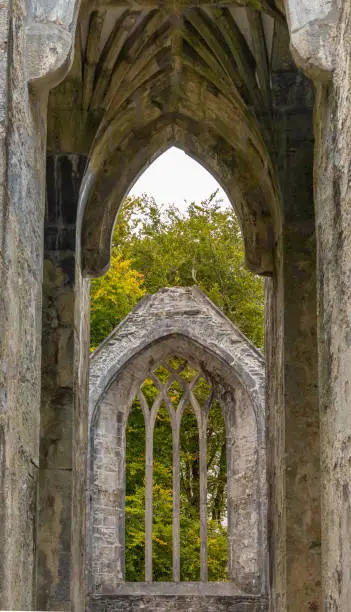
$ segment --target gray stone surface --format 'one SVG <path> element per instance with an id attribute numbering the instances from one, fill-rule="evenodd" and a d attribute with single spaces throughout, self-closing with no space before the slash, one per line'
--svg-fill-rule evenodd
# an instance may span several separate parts
<path id="1" fill-rule="evenodd" d="M 296 61 L 312 78 L 327 80 L 331 78 L 331 74 L 336 67 L 337 55 L 337 43 L 339 23 L 343 1 L 339 0 L 285 0 L 293 54 Z"/>
<path id="2" fill-rule="evenodd" d="M 27 13 L 26 2 L 2 3 L 0 9 L 0 168 L 0 274 L 1 280 L 0 303 L 0 417 L 1 460 L 0 513 L 1 524 L 0 547 L 0 607 L 6 609 L 29 609 L 35 605 L 37 504 L 39 452 L 41 323 L 42 242 L 45 204 L 43 194 L 45 175 L 45 101 L 28 94 L 25 61 L 25 37 Z"/>
<path id="3" fill-rule="evenodd" d="M 351 496 L 350 486 L 351 450 L 351 414 L 350 410 L 351 356 L 351 285 L 350 281 L 351 243 L 351 190 L 350 155 L 351 121 L 349 100 L 351 95 L 350 48 L 351 5 L 344 2 L 342 20 L 339 27 L 336 68 L 330 86 L 319 86 L 316 101 L 316 178 L 317 184 L 315 197 L 318 265 L 318 278 L 319 388 L 321 437 L 322 491 L 322 533 L 323 607 L 327 612 L 349 609 L 351 598 L 350 561 L 351 557 L 350 538 Z"/>
<path id="4" fill-rule="evenodd" d="M 81 566 L 81 551 L 84 544 L 84 518 L 77 521 L 76 514 L 84 506 L 86 461 L 85 452 L 87 435 L 86 386 L 87 368 L 76 367 L 75 347 L 83 346 L 86 351 L 89 328 L 87 302 L 89 298 L 87 281 L 82 282 L 79 270 L 76 265 L 75 251 L 76 233 L 75 228 L 77 204 L 81 179 L 85 164 L 85 157 L 64 155 L 47 158 L 47 214 L 44 237 L 43 318 L 41 416 L 39 517 L 38 526 L 38 567 L 37 604 L 39 609 L 71 609 L 71 587 L 82 592 L 84 570 Z M 82 440 L 75 440 L 76 432 L 81 432 Z M 73 476 L 81 473 L 81 478 L 74 481 Z M 79 371 L 82 380 L 76 379 Z"/>
<path id="5" fill-rule="evenodd" d="M 142 299 L 133 311 L 100 346 L 91 357 L 89 380 L 89 407 L 90 421 L 94 416 L 94 411 L 104 392 L 119 370 L 146 347 L 172 335 L 187 338 L 203 349 L 209 351 L 226 364 L 235 370 L 235 376 L 251 397 L 259 424 L 264 428 L 264 415 L 262 411 L 262 396 L 264 392 L 264 360 L 262 355 L 248 340 L 211 302 L 199 288 L 168 288 Z"/>
<path id="6" fill-rule="evenodd" d="M 29 75 L 31 25 L 34 18 L 31 4 L 20 0 L 12 3 L 2 2 L 0 8 L 0 272 L 1 281 L 0 304 L 0 507 L 1 530 L 0 535 L 0 608 L 11 610 L 36 609 L 37 528 L 38 524 L 39 446 L 41 379 L 41 344 L 43 241 L 45 204 L 45 164 L 47 96 L 49 83 L 57 83 L 64 73 L 57 74 L 56 61 L 52 62 L 52 50 L 60 55 L 60 64 L 67 64 L 67 50 L 55 45 L 56 20 L 65 20 L 66 7 L 58 4 L 54 21 L 47 20 L 46 31 L 52 41 L 51 47 L 31 66 Z M 37 69 L 43 82 L 35 91 L 28 88 L 28 78 L 32 78 Z M 45 49 L 44 36 L 41 42 Z"/>
<path id="7" fill-rule="evenodd" d="M 63 79 L 70 67 L 73 56 L 75 32 L 80 2 L 76 0 L 58 0 L 54 2 L 46 0 L 28 0 L 28 8 L 25 35 L 25 56 L 26 79 L 30 84 L 30 86 L 40 92 L 54 87 Z"/>
<path id="8" fill-rule="evenodd" d="M 266 405 L 267 423 L 268 473 L 270 497 L 269 526 L 270 552 L 273 610 L 319 610 L 321 605 L 320 506 L 320 441 L 317 385 L 316 282 L 316 262 L 313 197 L 313 90 L 310 82 L 287 61 L 283 50 L 289 43 L 285 32 L 279 31 L 272 45 L 278 47 L 273 75 L 275 120 L 278 148 L 277 163 L 282 193 L 281 201 L 283 222 L 276 253 L 277 274 L 266 281 L 265 342 L 267 377 L 267 400 Z"/>
<path id="9" fill-rule="evenodd" d="M 169 610 L 177 610 L 181 612 L 215 612 L 266 612 L 268 603 L 261 598 L 249 597 L 214 597 L 206 596 L 201 598 L 201 609 L 199 606 L 199 600 L 198 596 L 193 597 L 189 596 L 154 596 L 150 597 L 144 596 L 114 597 L 102 596 L 96 596 L 90 600 L 88 612 L 135 612 L 139 610 L 146 610 L 149 612 L 166 612 Z"/>

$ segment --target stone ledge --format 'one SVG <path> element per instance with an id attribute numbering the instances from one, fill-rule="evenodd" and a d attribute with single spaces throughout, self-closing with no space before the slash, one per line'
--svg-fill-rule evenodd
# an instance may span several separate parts
<path id="1" fill-rule="evenodd" d="M 100 593 L 94 596 L 98 597 L 131 596 L 143 596 L 147 595 L 158 596 L 200 596 L 223 597 L 236 597 L 257 598 L 257 594 L 253 595 L 240 591 L 233 582 L 215 582 L 187 581 L 181 582 L 166 581 L 162 582 L 124 582 L 117 585 L 114 593 Z"/>
<path id="2" fill-rule="evenodd" d="M 264 596 L 252 596 L 238 595 L 234 596 L 186 595 L 127 595 L 109 594 L 111 595 L 95 595 L 90 597 L 88 604 L 88 612 L 135 612 L 142 610 L 149 612 L 166 612 L 173 610 L 188 612 L 268 612 L 268 598 Z M 203 586 L 199 582 L 198 586 Z"/>

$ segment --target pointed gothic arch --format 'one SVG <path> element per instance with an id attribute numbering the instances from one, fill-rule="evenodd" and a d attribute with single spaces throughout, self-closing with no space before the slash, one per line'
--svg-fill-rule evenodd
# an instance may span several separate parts
<path id="1" fill-rule="evenodd" d="M 86 170 L 82 181 L 77 216 L 77 235 L 83 273 L 93 277 L 102 274 L 109 265 L 109 250 L 114 223 L 123 198 L 139 175 L 152 160 L 173 144 L 182 148 L 213 174 L 227 193 L 237 213 L 244 237 L 247 265 L 259 274 L 273 274 L 273 248 L 279 233 L 280 215 L 280 193 L 275 164 L 275 153 L 267 56 L 269 43 L 265 35 L 263 15 L 250 8 L 199 6 L 173 12 L 168 7 L 132 10 L 125 6 L 116 8 L 112 15 L 105 6 L 92 11 L 83 5 L 76 41 L 75 62 L 62 90 L 58 88 L 51 97 L 52 117 L 49 134 L 49 149 L 80 150 L 87 160 Z M 271 29 L 274 22 L 283 23 L 282 15 L 267 2 L 259 8 L 265 13 Z"/>
<path id="2" fill-rule="evenodd" d="M 95 67 L 95 82 L 90 84 L 89 97 L 86 102 L 90 112 L 100 113 L 101 119 L 93 139 L 81 192 L 78 217 L 80 226 L 83 269 L 90 275 L 102 274 L 108 264 L 108 251 L 115 219 L 122 200 L 137 177 L 151 160 L 172 144 L 184 148 L 210 171 L 214 170 L 236 209 L 245 239 L 247 263 L 258 273 L 272 273 L 272 249 L 279 222 L 279 190 L 272 156 L 273 150 L 269 104 L 256 79 L 256 60 L 229 9 L 190 9 L 177 17 L 164 10 L 130 14 L 128 10 L 122 11 Z M 112 60 L 111 53 L 117 39 L 119 46 Z M 90 22 L 98 21 L 98 15 L 93 15 Z"/>
<path id="3" fill-rule="evenodd" d="M 273 269 L 273 248 L 276 222 L 270 204 L 276 197 L 269 177 L 262 166 L 252 161 L 252 166 L 243 161 L 238 165 L 235 147 L 210 127 L 205 127 L 191 117 L 170 113 L 158 118 L 131 135 L 128 141 L 119 146 L 101 171 L 94 177 L 87 168 L 81 191 L 81 234 L 82 266 L 84 271 L 91 276 L 97 276 L 103 273 L 109 265 L 110 249 L 114 225 L 123 199 L 139 176 L 154 159 L 172 146 L 178 146 L 207 169 L 216 179 L 227 194 L 237 214 L 241 226 L 245 249 L 246 264 L 252 271 L 262 274 L 271 274 Z M 261 176 L 250 176 L 258 172 Z"/>
<path id="4" fill-rule="evenodd" d="M 246 150 L 241 160 L 237 149 L 234 158 L 240 165 L 242 208 L 257 224 L 251 235 L 240 218 L 248 246 L 259 243 L 258 254 L 246 256 L 250 267 L 261 273 L 272 273 L 272 321 L 269 313 L 267 323 L 269 367 L 273 372 L 272 385 L 268 392 L 271 439 L 270 468 L 275 521 L 271 524 L 271 549 L 277 556 L 272 565 L 274 596 L 295 600 L 295 586 L 300 580 L 290 567 L 312 568 L 317 592 L 319 571 L 317 555 L 308 546 L 307 533 L 315 533 L 318 541 L 318 518 L 311 529 L 309 524 L 300 532 L 296 527 L 295 508 L 313 506 L 318 517 L 318 495 L 315 490 L 318 478 L 307 480 L 304 486 L 294 481 L 294 471 L 284 470 L 286 448 L 288 460 L 292 458 L 294 448 L 288 446 L 290 439 L 300 440 L 300 433 L 284 435 L 284 415 L 294 398 L 295 387 L 307 386 L 297 366 L 293 375 L 281 378 L 290 362 L 289 342 L 293 345 L 300 333 L 299 322 L 304 319 L 305 297 L 313 266 L 305 273 L 306 251 L 313 264 L 313 239 L 309 241 L 313 221 L 311 184 L 311 97 L 303 77 L 297 73 L 289 55 L 287 29 L 281 14 L 282 2 L 241 0 L 233 6 L 181 6 L 181 10 L 166 2 L 169 20 L 160 6 L 116 6 L 109 2 L 83 3 L 77 31 L 75 61 L 66 79 L 50 96 L 48 123 L 48 156 L 55 173 L 46 248 L 50 274 L 46 295 L 57 310 L 48 308 L 44 315 L 43 351 L 50 347 L 49 363 L 53 371 L 70 370 L 64 384 L 74 387 L 74 406 L 68 401 L 63 436 L 68 449 L 74 444 L 74 469 L 64 473 L 65 509 L 72 502 L 72 568 L 79 567 L 80 577 L 68 570 L 66 577 L 57 571 L 64 557 L 70 559 L 70 522 L 53 540 L 55 566 L 49 568 L 45 554 L 46 541 L 44 532 L 40 589 L 46 601 L 47 592 L 55 601 L 58 583 L 66 586 L 71 577 L 73 600 L 81 599 L 83 590 L 83 568 L 80 558 L 83 514 L 75 501 L 82 496 L 84 460 L 85 384 L 88 337 L 87 325 L 88 279 L 82 280 L 80 274 L 99 273 L 108 262 L 101 232 L 96 232 L 86 259 L 80 244 L 84 205 L 78 212 L 78 240 L 74 239 L 77 222 L 76 184 L 83 183 L 80 203 L 85 205 L 100 171 L 107 168 L 107 180 L 98 181 L 107 199 L 93 199 L 90 212 L 106 205 L 111 206 L 111 216 L 106 227 L 112 227 L 118 200 L 109 202 L 114 187 L 109 155 L 114 153 L 114 135 L 105 141 L 104 134 L 116 127 L 125 135 L 126 152 L 129 136 L 139 136 L 142 127 L 151 138 L 149 127 L 154 119 L 171 114 L 195 121 L 196 134 L 205 133 L 203 115 L 193 116 L 191 80 L 198 84 L 194 89 L 222 106 L 226 120 L 211 115 L 215 142 L 218 134 L 223 138 L 215 148 L 223 159 L 222 144 L 234 129 L 238 146 L 252 128 L 254 161 L 249 167 L 255 176 L 245 174 Z M 62 497 L 48 471 L 48 485 L 41 503 L 44 508 L 52 494 Z M 262 175 L 267 189 L 261 211 L 255 209 L 256 194 L 249 190 L 262 187 Z M 313 396 L 305 393 L 299 418 L 308 418 L 308 409 L 315 406 Z M 69 362 L 61 348 L 68 327 L 76 339 L 68 349 Z M 55 385 L 49 387 L 50 411 L 54 414 L 59 408 Z M 52 531 L 60 516 L 58 505 L 43 528 Z M 51 421 L 43 419 L 43 441 L 57 435 L 51 431 Z M 204 105 L 201 95 L 196 96 L 198 112 L 206 113 L 212 104 Z M 293 502 L 289 508 L 282 492 L 286 480 Z M 296 606 L 303 606 L 309 591 L 303 587 Z M 302 465 L 311 459 L 307 445 L 299 459 Z M 279 181 L 268 177 L 277 161 Z M 72 308 L 65 308 L 75 291 L 75 319 Z M 186 95 L 175 95 L 183 78 Z M 316 363 L 312 339 L 309 346 L 312 363 Z M 313 295 L 308 292 L 307 303 L 313 312 Z M 301 355 L 293 354 L 292 358 L 300 367 Z M 197 156 L 193 155 L 206 166 L 203 153 Z M 49 285 L 56 271 L 58 282 Z M 62 376 L 56 376 L 57 388 L 61 385 Z M 73 432 L 70 409 L 74 409 Z M 127 122 L 130 130 L 124 131 L 123 121 Z M 293 285 L 296 274 L 299 278 L 298 286 Z M 48 337 L 57 348 L 52 351 Z M 282 560 L 286 550 L 288 562 Z M 135 178 L 140 167 L 136 163 Z M 303 584 L 313 582 L 306 577 Z M 74 528 L 78 520 L 80 531 Z"/>

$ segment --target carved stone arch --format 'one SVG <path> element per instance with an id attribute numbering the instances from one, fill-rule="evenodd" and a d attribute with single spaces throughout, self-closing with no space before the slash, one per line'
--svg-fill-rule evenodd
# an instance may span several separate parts
<path id="1" fill-rule="evenodd" d="M 95 462 L 94 439 L 98 440 L 99 466 L 103 461 L 104 431 L 109 432 L 110 439 L 121 440 L 128 415 L 128 407 L 142 382 L 162 363 L 175 354 L 185 359 L 198 370 L 209 376 L 216 388 L 220 402 L 227 407 L 227 419 L 233 423 L 234 429 L 227 429 L 227 442 L 232 449 L 235 445 L 235 414 L 237 431 L 236 440 L 242 439 L 246 450 L 241 449 L 243 457 L 250 456 L 255 464 L 253 481 L 246 485 L 250 490 L 249 497 L 234 512 L 235 494 L 230 494 L 228 510 L 236 515 L 234 543 L 230 549 L 229 560 L 232 574 L 228 585 L 208 587 L 202 582 L 198 592 L 198 605 L 201 610 L 201 596 L 226 595 L 240 598 L 242 594 L 252 597 L 256 606 L 259 597 L 263 606 L 267 591 L 267 503 L 265 446 L 264 363 L 262 356 L 197 287 L 160 290 L 155 296 L 146 296 L 122 323 L 106 340 L 91 358 L 89 405 L 89 498 L 93 500 L 88 512 L 88 562 L 92 570 L 90 578 L 91 608 L 104 597 L 100 593 L 132 595 L 131 587 L 124 583 L 119 547 L 124 547 L 123 520 L 118 518 L 124 510 L 117 501 L 117 516 L 118 546 L 105 557 L 100 551 L 103 546 L 100 535 L 95 543 L 93 521 L 99 520 L 95 504 L 95 486 L 104 498 L 99 482 L 106 482 L 106 477 L 94 468 Z M 116 466 L 116 481 L 109 479 L 107 499 L 120 500 L 123 488 L 120 478 L 121 470 Z M 180 584 L 178 588 L 165 585 L 162 590 L 165 595 L 170 588 L 177 595 L 185 595 L 187 587 Z M 159 587 L 155 584 L 155 596 L 160 595 Z M 246 532 L 248 541 L 239 542 Z M 142 582 L 137 589 L 142 593 L 144 588 Z M 234 474 L 232 458 L 229 470 Z M 252 532 L 247 521 L 253 521 Z M 244 499 L 246 494 L 243 489 L 241 495 Z M 114 433 L 115 422 L 118 430 Z M 121 447 L 118 441 L 118 454 Z M 236 486 L 241 486 L 238 480 Z"/>
<path id="2" fill-rule="evenodd" d="M 99 276 L 106 270 L 109 264 L 112 235 L 115 222 L 123 199 L 133 184 L 150 163 L 171 146 L 178 146 L 207 169 L 216 179 L 227 194 L 238 217 L 244 239 L 246 263 L 249 269 L 261 274 L 271 274 L 273 269 L 273 250 L 275 230 L 277 226 L 277 210 L 268 209 L 267 201 L 269 191 L 271 203 L 276 197 L 270 183 L 270 177 L 264 176 L 251 184 L 249 178 L 253 170 L 238 164 L 235 147 L 210 127 L 204 126 L 190 116 L 169 114 L 158 118 L 131 135 L 127 142 L 122 144 L 108 161 L 108 168 L 104 167 L 94 176 L 88 166 L 82 189 L 81 208 L 81 240 L 82 266 L 85 272 L 92 276 Z"/>
<path id="3" fill-rule="evenodd" d="M 189 338 L 194 343 L 214 353 L 222 363 L 230 363 L 236 378 L 250 393 L 255 409 L 256 417 L 260 419 L 260 426 L 264 421 L 264 409 L 262 408 L 265 380 L 263 355 L 250 342 L 209 299 L 199 288 L 194 286 L 186 289 L 180 287 L 161 289 L 154 295 L 146 295 L 123 321 L 105 340 L 92 355 L 90 362 L 89 387 L 89 422 L 93 417 L 94 411 L 104 390 L 108 388 L 120 369 L 131 359 L 146 347 L 158 342 L 169 335 Z M 163 319 L 163 324 L 158 323 L 161 315 Z M 124 336 L 127 340 L 121 341 Z"/>
<path id="4" fill-rule="evenodd" d="M 120 18 L 124 28 L 135 28 L 114 68 L 106 68 L 110 75 L 110 82 L 102 69 L 106 60 L 102 59 L 90 105 L 92 109 L 103 114 L 90 150 L 89 161 L 82 185 L 79 206 L 78 236 L 81 240 L 83 270 L 90 276 L 102 274 L 108 265 L 108 253 L 114 222 L 123 197 L 148 162 L 173 142 L 185 148 L 184 142 L 186 132 L 203 143 L 193 155 L 208 167 L 212 165 L 211 158 L 228 167 L 219 180 L 236 207 L 245 238 L 246 256 L 250 268 L 261 274 L 271 274 L 273 269 L 272 251 L 279 224 L 279 187 L 271 155 L 272 149 L 269 113 L 264 111 L 265 104 L 255 78 L 255 60 L 242 36 L 239 42 L 231 39 L 230 28 L 223 15 L 202 10 L 192 9 L 183 14 L 178 24 L 162 11 L 152 14 L 145 22 L 127 13 Z M 175 51 L 179 43 L 184 45 L 178 69 Z M 142 24 L 147 31 L 145 40 L 137 34 Z M 231 62 L 226 55 L 225 44 L 231 51 Z M 169 142 L 156 142 L 163 135 Z M 174 134 L 172 138 L 167 137 L 167 128 Z M 178 137 L 182 127 L 183 137 Z"/>

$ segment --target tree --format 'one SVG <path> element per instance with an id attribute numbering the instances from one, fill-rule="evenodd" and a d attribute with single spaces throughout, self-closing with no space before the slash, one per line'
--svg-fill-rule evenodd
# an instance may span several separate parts
<path id="1" fill-rule="evenodd" d="M 213 193 L 208 199 L 199 204 L 191 203 L 185 212 L 181 212 L 174 205 L 163 208 L 157 205 L 153 199 L 146 196 L 127 200 L 113 237 L 113 251 L 132 262 L 133 267 L 144 276 L 144 287 L 148 293 L 153 293 L 162 287 L 179 285 L 184 286 L 198 285 L 209 297 L 241 330 L 258 347 L 263 347 L 263 317 L 264 307 L 262 279 L 247 270 L 244 263 L 244 248 L 239 225 L 232 208 L 223 209 Z"/>
<path id="2" fill-rule="evenodd" d="M 94 350 L 115 327 L 131 310 L 145 293 L 143 286 L 143 275 L 131 268 L 131 261 L 127 259 L 123 259 L 114 249 L 111 258 L 111 264 L 108 271 L 103 277 L 92 280 L 91 285 L 91 349 Z"/>

